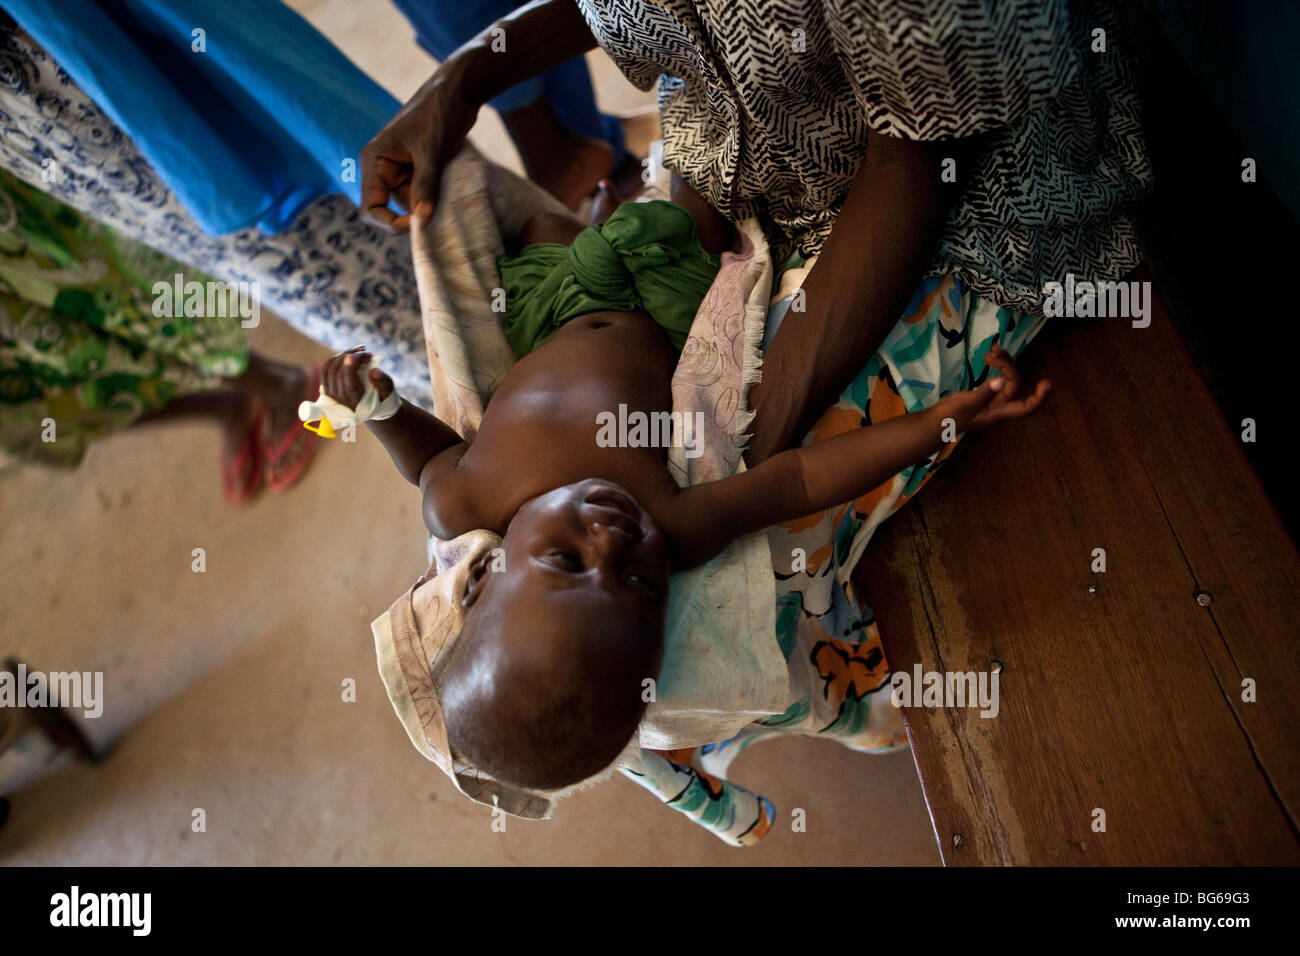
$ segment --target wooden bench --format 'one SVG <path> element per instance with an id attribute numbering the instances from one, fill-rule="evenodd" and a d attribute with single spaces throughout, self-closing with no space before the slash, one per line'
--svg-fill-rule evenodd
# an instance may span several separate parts
<path id="1" fill-rule="evenodd" d="M 913 501 L 881 528 L 858 569 L 894 671 L 983 671 L 1000 665 L 1000 713 L 987 720 L 974 708 L 905 709 L 906 726 L 943 859 L 948 865 L 1031 864 L 1275 864 L 1300 862 L 1300 557 L 1241 450 L 1241 424 L 1225 422 L 1158 296 L 1149 329 L 1118 319 L 1056 320 L 1026 353 L 1026 373 L 1051 377 L 1054 392 L 1035 417 L 973 436 Z M 1106 573 L 1091 572 L 1096 548 L 1105 549 Z M 1255 681 L 1255 702 L 1243 701 L 1243 680 Z M 1265 435 L 1259 441 L 1290 441 L 1290 435 Z"/>

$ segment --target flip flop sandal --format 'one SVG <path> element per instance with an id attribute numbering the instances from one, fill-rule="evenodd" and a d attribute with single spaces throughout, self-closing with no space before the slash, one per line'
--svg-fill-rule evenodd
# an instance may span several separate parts
<path id="1" fill-rule="evenodd" d="M 262 437 L 262 460 L 266 475 L 266 486 L 273 492 L 283 492 L 301 480 L 319 447 L 320 438 L 301 424 L 296 418 L 286 430 L 276 436 L 271 433 L 271 418 L 269 414 L 264 419 Z M 321 368 L 317 365 L 312 372 L 307 397 L 312 400 L 318 394 Z"/>
<path id="2" fill-rule="evenodd" d="M 234 508 L 242 508 L 254 499 L 261 489 L 263 482 L 263 453 L 261 439 L 266 412 L 259 411 L 250 425 L 241 444 L 233 456 L 223 449 L 221 460 L 221 471 L 223 495 L 228 505 Z M 244 474 L 243 482 L 239 479 Z"/>

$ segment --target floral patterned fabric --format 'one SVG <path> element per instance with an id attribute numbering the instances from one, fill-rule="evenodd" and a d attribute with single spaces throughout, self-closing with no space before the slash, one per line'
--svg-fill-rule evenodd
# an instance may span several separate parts
<path id="1" fill-rule="evenodd" d="M 728 778 L 731 762 L 751 744 L 778 734 L 827 735 L 856 751 L 883 752 L 906 744 L 900 711 L 892 705 L 888 688 L 891 672 L 866 595 L 856 593 L 851 575 L 877 527 L 917 493 L 957 446 L 955 442 L 853 501 L 767 530 L 777 593 L 776 639 L 788 663 L 793 702 L 785 713 L 754 722 L 733 738 L 698 748 L 660 752 L 643 750 L 620 768 L 624 774 L 729 844 L 750 846 L 769 832 L 777 816 L 773 802 Z M 1042 317 L 1001 308 L 978 296 L 956 275 L 925 278 L 886 341 L 805 438 L 805 445 L 900 415 L 932 407 L 940 398 L 981 384 L 990 372 L 984 358 L 995 341 L 1013 355 L 1019 354 L 1046 322 Z M 768 315 L 768 340 L 814 261 L 785 274 Z"/>
<path id="2" fill-rule="evenodd" d="M 155 310 L 154 282 L 170 283 L 183 266 L 166 256 L 85 219 L 69 207 L 0 171 L 0 447 L 10 454 L 48 463 L 70 465 L 79 461 L 89 440 L 130 424 L 178 397 L 243 373 L 247 363 L 247 350 L 239 317 L 205 318 L 186 317 L 184 305 L 167 292 L 169 308 Z"/>

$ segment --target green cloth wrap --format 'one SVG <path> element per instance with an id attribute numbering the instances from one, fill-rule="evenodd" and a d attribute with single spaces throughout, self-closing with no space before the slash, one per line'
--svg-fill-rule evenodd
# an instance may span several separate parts
<path id="1" fill-rule="evenodd" d="M 620 205 L 604 224 L 589 227 L 577 235 L 572 244 L 538 243 L 525 247 L 518 257 L 498 257 L 507 310 L 502 326 L 514 353 L 521 358 L 547 341 L 567 320 L 592 311 L 644 311 L 665 330 L 676 350 L 683 349 L 692 321 L 720 266 L 720 258 L 703 249 L 692 216 L 685 208 L 665 200 Z"/>

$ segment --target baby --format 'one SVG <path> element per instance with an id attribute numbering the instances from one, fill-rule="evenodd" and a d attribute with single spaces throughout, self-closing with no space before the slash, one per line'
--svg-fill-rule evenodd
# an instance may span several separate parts
<path id="1" fill-rule="evenodd" d="M 740 536 L 854 499 L 942 447 L 946 418 L 959 432 L 1026 415 L 1042 401 L 1048 384 L 1019 399 L 1021 380 L 1009 355 L 995 345 L 987 361 L 1002 373 L 977 388 L 944 398 L 936 406 L 775 455 L 742 474 L 682 489 L 668 471 L 663 447 L 612 447 L 597 441 L 598 416 L 623 406 L 649 415 L 671 411 L 670 384 L 686 329 L 673 328 L 653 287 L 672 287 L 674 271 L 689 273 L 682 283 L 692 316 L 720 253 L 728 242 L 731 227 L 697 197 L 678 191 L 680 202 L 621 205 L 603 226 L 586 228 L 570 217 L 542 214 L 529 222 L 520 256 L 500 262 L 507 291 L 506 335 L 520 357 L 491 397 L 472 443 L 409 401 L 390 419 L 368 423 L 406 479 L 421 488 L 425 525 L 442 540 L 482 528 L 502 535 L 502 555 L 484 555 L 470 568 L 463 627 L 440 678 L 439 695 L 449 743 L 458 758 L 507 785 L 537 791 L 560 789 L 598 773 L 617 758 L 644 715 L 643 680 L 659 675 L 670 570 L 702 565 Z M 624 275 L 623 287 L 651 291 L 607 305 L 616 289 L 592 290 L 565 249 L 624 230 L 625 236 L 655 233 L 653 248 L 669 251 L 655 284 Z M 371 358 L 360 346 L 326 361 L 321 386 L 333 398 L 354 408 L 365 390 L 358 372 Z M 391 378 L 375 368 L 368 374 L 382 399 L 393 392 Z M 529 310 L 517 308 L 530 294 L 538 299 Z"/>

